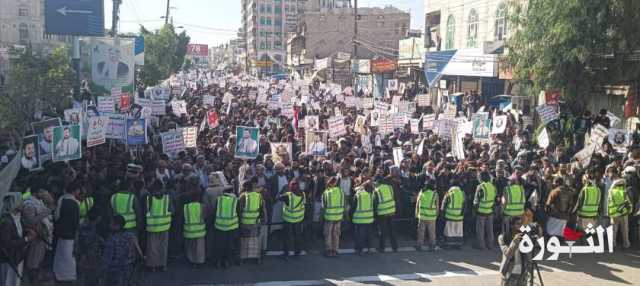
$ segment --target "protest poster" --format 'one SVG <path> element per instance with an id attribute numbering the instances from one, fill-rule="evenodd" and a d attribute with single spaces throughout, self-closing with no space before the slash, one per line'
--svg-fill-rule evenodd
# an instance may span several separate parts
<path id="1" fill-rule="evenodd" d="M 110 92 L 111 96 L 115 102 L 119 101 L 120 98 L 122 93 L 122 88 L 118 86 L 115 86 L 111 88 Z"/>
<path id="2" fill-rule="evenodd" d="M 404 157 L 404 153 L 402 149 L 402 147 L 394 147 L 392 151 L 393 155 L 394 163 L 395 166 L 400 166 Z"/>
<path id="3" fill-rule="evenodd" d="M 405 125 L 405 114 L 403 113 L 394 113 L 392 116 L 393 128 L 396 129 L 396 128 L 403 129 Z"/>
<path id="4" fill-rule="evenodd" d="M 345 98 L 345 102 L 344 102 L 346 107 L 348 108 L 352 108 L 357 107 L 356 104 L 356 97 L 352 96 L 348 96 L 346 97 Z"/>
<path id="5" fill-rule="evenodd" d="M 617 152 L 623 154 L 627 153 L 627 148 L 631 145 L 633 138 L 633 134 L 627 130 L 621 129 L 612 128 L 608 130 L 608 141 Z"/>
<path id="6" fill-rule="evenodd" d="M 437 127 L 437 132 L 438 136 L 442 137 L 448 140 L 452 140 L 451 139 L 452 130 L 457 126 L 457 122 L 453 120 L 445 119 L 443 120 L 439 120 L 438 119 L 436 129 Z"/>
<path id="7" fill-rule="evenodd" d="M 398 89 L 398 80 L 396 79 L 390 79 L 392 80 L 388 80 L 387 85 L 388 90 L 391 91 L 397 91 Z"/>
<path id="8" fill-rule="evenodd" d="M 91 79 L 93 84 L 100 87 L 106 91 L 111 91 L 112 87 L 122 88 L 125 90 L 133 90 L 134 84 L 134 64 L 135 60 L 134 51 L 134 39 L 118 38 L 118 43 L 115 43 L 115 38 L 90 38 L 90 46 L 88 50 L 91 54 Z"/>
<path id="9" fill-rule="evenodd" d="M 203 105 L 208 106 L 206 105 L 213 107 L 215 104 L 215 97 L 210 95 L 204 95 L 203 98 Z"/>
<path id="10" fill-rule="evenodd" d="M 419 128 L 420 119 L 412 119 L 414 118 L 410 119 L 410 129 L 411 133 L 416 135 L 419 134 L 420 131 Z"/>
<path id="11" fill-rule="evenodd" d="M 385 135 L 393 133 L 394 128 L 393 127 L 393 118 L 390 116 L 384 116 L 379 119 L 379 133 L 383 135 Z"/>
<path id="12" fill-rule="evenodd" d="M 131 106 L 131 96 L 127 93 L 122 93 L 119 99 L 119 107 L 121 112 L 127 112 L 130 110 Z"/>
<path id="13" fill-rule="evenodd" d="M 186 101 L 182 100 L 173 100 L 171 103 L 172 110 L 175 115 L 180 116 L 183 114 L 187 114 L 187 106 Z"/>
<path id="14" fill-rule="evenodd" d="M 268 102 L 268 97 L 267 93 L 263 92 L 261 93 L 260 93 L 256 99 L 256 104 L 267 104 Z"/>
<path id="15" fill-rule="evenodd" d="M 602 125 L 598 124 L 597 124 L 591 128 L 590 141 L 591 144 L 595 144 L 597 150 L 601 149 L 604 139 L 608 137 L 609 132 L 607 128 Z"/>
<path id="16" fill-rule="evenodd" d="M 457 128 L 457 132 L 463 137 L 467 134 L 472 135 L 473 133 L 473 125 L 474 123 L 470 121 L 466 121 L 468 122 L 458 122 Z"/>
<path id="17" fill-rule="evenodd" d="M 115 113 L 115 104 L 113 98 L 109 96 L 98 96 L 97 99 L 97 108 L 98 112 L 103 113 Z"/>
<path id="18" fill-rule="evenodd" d="M 537 142 L 538 146 L 544 149 L 545 149 L 549 146 L 550 142 L 550 139 L 546 128 L 542 128 L 544 129 L 538 134 L 537 138 Z"/>
<path id="19" fill-rule="evenodd" d="M 577 152 L 574 156 L 576 158 L 583 168 L 587 168 L 590 163 L 591 158 L 596 148 L 596 144 L 592 144 L 585 146 L 581 151 Z"/>
<path id="20" fill-rule="evenodd" d="M 365 97 L 367 98 L 361 98 L 361 108 L 366 109 L 373 109 L 374 107 L 374 99 L 369 97 Z"/>
<path id="21" fill-rule="evenodd" d="M 250 90 L 247 95 L 250 100 L 256 100 L 258 95 L 258 91 L 256 90 Z"/>
<path id="22" fill-rule="evenodd" d="M 553 106 L 544 104 L 546 105 L 541 105 L 536 107 L 536 110 L 540 117 L 540 119 L 544 125 L 548 124 L 550 122 L 555 120 L 559 118 L 559 114 L 556 111 Z"/>
<path id="23" fill-rule="evenodd" d="M 399 84 L 398 91 L 399 94 L 404 94 L 406 88 L 406 84 L 403 82 Z"/>
<path id="24" fill-rule="evenodd" d="M 105 116 L 98 116 L 89 118 L 89 124 L 86 141 L 87 147 L 91 147 L 106 143 L 106 128 L 108 124 L 109 117 Z"/>
<path id="25" fill-rule="evenodd" d="M 416 98 L 417 106 L 424 107 L 432 106 L 431 105 L 431 98 L 430 94 L 420 94 L 416 96 Z"/>
<path id="26" fill-rule="evenodd" d="M 317 156 L 325 156 L 327 151 L 328 132 L 324 131 L 307 131 L 305 136 L 305 140 L 306 152 L 308 155 Z"/>
<path id="27" fill-rule="evenodd" d="M 23 137 L 22 146 L 22 151 L 20 160 L 22 168 L 32 171 L 38 170 L 41 168 L 41 164 L 38 152 L 38 136 L 34 135 Z"/>
<path id="28" fill-rule="evenodd" d="M 219 125 L 219 121 L 218 116 L 216 111 L 211 111 L 207 112 L 207 119 L 206 121 L 209 127 L 209 128 L 213 129 L 218 127 Z"/>
<path id="29" fill-rule="evenodd" d="M 272 157 L 273 162 L 277 164 L 278 163 L 282 163 L 286 165 L 290 164 L 289 163 L 292 159 L 292 143 L 270 143 L 270 146 Z"/>
<path id="30" fill-rule="evenodd" d="M 31 123 L 34 135 L 38 136 L 38 155 L 41 163 L 51 159 L 52 150 L 53 142 L 53 129 L 57 126 L 61 126 L 61 122 L 59 118 L 54 118 L 36 122 Z"/>
<path id="31" fill-rule="evenodd" d="M 196 148 L 197 144 L 198 128 L 194 126 L 190 127 L 184 127 L 179 130 L 181 130 L 183 134 L 184 144 L 185 148 Z"/>
<path id="32" fill-rule="evenodd" d="M 52 156 L 54 162 L 74 160 L 80 159 L 82 155 L 81 150 L 81 146 L 80 125 L 66 125 L 54 127 L 53 132 L 53 158 Z"/>
<path id="33" fill-rule="evenodd" d="M 378 127 L 380 124 L 380 120 L 384 114 L 384 113 L 379 110 L 375 109 L 370 114 L 370 126 L 374 127 Z"/>
<path id="34" fill-rule="evenodd" d="M 382 111 L 382 112 L 386 112 L 390 109 L 390 105 L 388 103 L 381 101 L 375 101 L 374 106 L 375 106 L 375 110 Z"/>
<path id="35" fill-rule="evenodd" d="M 473 138 L 479 140 L 489 140 L 491 132 L 491 120 L 487 118 L 486 119 L 481 116 L 480 116 L 474 119 L 473 122 Z"/>
<path id="36" fill-rule="evenodd" d="M 125 131 L 126 119 L 126 115 L 120 114 L 103 114 L 107 119 L 105 130 L 105 138 L 109 139 L 113 139 L 124 140 L 126 136 Z"/>
<path id="37" fill-rule="evenodd" d="M 169 87 L 161 86 L 153 86 L 155 87 L 150 87 L 145 90 L 145 97 L 149 99 L 157 100 L 161 100 L 168 101 L 170 98 L 171 94 L 171 90 Z"/>
<path id="38" fill-rule="evenodd" d="M 453 156 L 459 160 L 464 160 L 465 158 L 463 139 L 464 139 L 464 132 L 462 132 L 458 127 L 460 126 L 452 128 L 451 131 L 451 139 L 452 137 L 451 144 L 452 149 L 451 151 Z"/>
<path id="39" fill-rule="evenodd" d="M 331 138 L 337 138 L 341 136 L 346 135 L 346 128 L 344 122 L 344 118 L 341 116 L 335 116 L 328 119 L 329 130 Z"/>
<path id="40" fill-rule="evenodd" d="M 492 129 L 491 134 L 501 134 L 505 132 L 507 124 L 507 116 L 505 115 L 499 115 L 494 117 L 493 121 L 493 125 Z"/>
<path id="41" fill-rule="evenodd" d="M 159 116 L 166 115 L 166 102 L 163 100 L 154 100 L 137 97 L 135 99 L 135 103 L 139 105 L 144 108 L 145 107 L 146 107 L 150 108 L 152 112 L 151 114 L 155 116 Z"/>
<path id="42" fill-rule="evenodd" d="M 424 114 L 422 117 L 423 126 L 423 130 L 430 130 L 434 128 L 435 126 L 435 122 L 436 114 Z"/>
<path id="43" fill-rule="evenodd" d="M 75 125 L 79 125 L 82 124 L 83 120 L 83 113 L 81 108 L 75 108 L 71 109 L 67 109 L 64 111 L 64 115 L 65 121 L 69 124 Z"/>
<path id="44" fill-rule="evenodd" d="M 235 158 L 244 159 L 254 159 L 258 156 L 259 150 L 259 129 L 254 127 L 238 126 L 236 129 L 236 139 Z"/>
<path id="45" fill-rule="evenodd" d="M 268 109 L 271 110 L 277 110 L 281 108 L 280 95 L 276 95 L 272 96 L 268 103 Z"/>
<path id="46" fill-rule="evenodd" d="M 354 123 L 354 131 L 362 135 L 366 134 L 367 132 L 365 124 L 366 122 L 366 117 L 361 115 L 358 115 Z"/>
<path id="47" fill-rule="evenodd" d="M 320 126 L 319 121 L 319 116 L 306 116 L 304 122 L 305 120 L 305 129 L 309 131 L 319 129 Z"/>
<path id="48" fill-rule="evenodd" d="M 281 115 L 291 119 L 294 117 L 294 111 L 293 104 L 289 102 L 285 102 L 281 103 Z"/>
<path id="49" fill-rule="evenodd" d="M 137 119 L 126 118 L 126 136 L 128 145 L 141 145 L 147 143 L 147 130 L 146 119 L 143 118 Z"/>
<path id="50" fill-rule="evenodd" d="M 334 116 L 338 117 L 342 117 L 342 111 L 340 107 L 339 106 L 335 106 L 334 109 Z"/>
<path id="51" fill-rule="evenodd" d="M 161 133 L 161 137 L 162 143 L 163 153 L 168 154 L 176 154 L 180 152 L 185 150 L 183 132 L 179 130 L 169 131 L 170 132 Z"/>

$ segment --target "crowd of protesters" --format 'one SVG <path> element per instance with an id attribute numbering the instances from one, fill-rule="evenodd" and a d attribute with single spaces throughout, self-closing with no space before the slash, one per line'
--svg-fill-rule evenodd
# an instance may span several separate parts
<path id="1" fill-rule="evenodd" d="M 307 101 L 295 107 L 295 120 L 256 102 L 256 94 L 281 94 L 289 83 L 260 81 L 244 75 L 218 75 L 208 71 L 197 71 L 172 78 L 187 90 L 181 96 L 187 103 L 187 114 L 177 116 L 168 112 L 149 127 L 149 144 L 132 147 L 116 141 L 83 150 L 82 159 L 65 162 L 45 162 L 43 170 L 35 172 L 20 171 L 12 186 L 13 196 L 4 197 L 4 213 L 0 225 L 0 278 L 3 285 L 20 285 L 20 279 L 34 285 L 54 278 L 58 283 L 129 285 L 138 262 L 151 271 L 167 271 L 169 258 L 185 258 L 194 267 L 224 268 L 254 260 L 260 264 L 266 250 L 281 250 L 284 260 L 305 250 L 324 237 L 324 256 L 338 257 L 341 240 L 353 240 L 357 256 L 399 250 L 398 232 L 414 234 L 416 250 L 460 249 L 465 241 L 477 249 L 500 248 L 509 262 L 501 265 L 504 285 L 522 285 L 525 274 L 515 247 L 520 241 L 519 225 L 536 222 L 546 235 L 562 236 L 566 226 L 582 232 L 588 224 L 614 227 L 616 246 L 626 249 L 639 242 L 640 151 L 631 146 L 621 154 L 606 142 L 591 155 L 589 164 L 582 164 L 572 156 L 584 147 L 583 137 L 595 123 L 610 127 L 605 113 L 594 117 L 589 112 L 574 118 L 566 114 L 547 127 L 552 135 L 549 147 L 539 148 L 535 142 L 536 130 L 513 114 L 486 105 L 477 94 L 467 96 L 461 116 L 469 118 L 481 107 L 492 115 L 508 115 L 507 130 L 482 143 L 468 135 L 463 139 L 464 159 L 454 156 L 449 140 L 429 128 L 413 134 L 409 124 L 384 136 L 366 120 L 364 133 L 352 127 L 358 115 L 368 115 L 368 110 L 339 103 L 335 91 L 316 81 L 294 87 L 293 97 Z M 327 120 L 338 112 L 344 116 L 346 135 L 328 139 L 325 156 L 315 156 L 306 151 L 304 128 L 298 128 L 306 116 L 319 116 L 321 130 L 329 130 Z M 163 154 L 159 134 L 179 127 L 200 126 L 196 147 L 177 154 Z M 259 155 L 253 160 L 235 158 L 236 126 L 260 127 Z M 270 143 L 291 142 L 291 155 L 275 162 Z M 403 101 L 414 101 L 419 90 L 408 87 L 401 95 Z M 418 107 L 411 118 L 439 111 L 440 107 Z M 201 124 L 211 110 L 217 113 L 218 126 Z M 204 95 L 215 96 L 215 106 L 204 105 Z M 394 161 L 394 149 L 402 148 L 402 161 Z M 364 90 L 355 90 L 353 96 L 369 97 Z M 222 103 L 227 93 L 233 94 L 231 103 Z M 376 99 L 391 102 L 391 96 Z"/>

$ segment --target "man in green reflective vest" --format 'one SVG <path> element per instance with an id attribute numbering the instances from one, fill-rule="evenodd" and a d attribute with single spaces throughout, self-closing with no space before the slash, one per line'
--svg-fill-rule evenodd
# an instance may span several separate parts
<path id="1" fill-rule="evenodd" d="M 240 220 L 241 226 L 241 235 L 240 258 L 241 260 L 252 259 L 256 259 L 258 263 L 261 263 L 262 253 L 262 242 L 260 234 L 261 224 L 267 217 L 264 199 L 261 192 L 266 190 L 260 186 L 256 186 L 253 181 L 246 181 L 243 185 L 244 192 L 240 195 L 239 200 L 240 210 L 241 216 Z"/>
<path id="2" fill-rule="evenodd" d="M 465 196 L 462 190 L 456 185 L 458 184 L 457 180 L 453 180 L 453 186 L 445 194 L 442 201 L 441 210 L 444 214 L 445 220 L 446 222 L 444 232 L 445 239 L 444 246 L 449 249 L 459 249 L 462 247 L 463 239 L 463 213 L 465 202 Z"/>
<path id="3" fill-rule="evenodd" d="M 524 216 L 525 202 L 525 195 L 523 186 L 521 178 L 518 176 L 518 170 L 516 170 L 516 176 L 510 178 L 509 185 L 505 189 L 501 200 L 503 220 L 502 223 L 502 233 L 510 233 L 510 222 L 512 217 L 520 216 Z M 522 168 L 519 166 L 515 166 L 518 167 Z"/>
<path id="4" fill-rule="evenodd" d="M 351 215 L 354 228 L 355 248 L 357 255 L 362 255 L 364 250 L 369 253 L 370 245 L 371 227 L 374 221 L 374 210 L 372 193 L 374 188 L 372 182 L 368 181 L 356 188 L 351 209 L 352 213 Z"/>
<path id="5" fill-rule="evenodd" d="M 478 176 L 480 183 L 476 189 L 473 203 L 476 216 L 476 244 L 473 248 L 480 249 L 493 249 L 495 243 L 493 225 L 493 216 L 497 190 L 493 183 L 491 181 L 491 175 L 487 172 L 480 172 Z"/>
<path id="6" fill-rule="evenodd" d="M 417 222 L 417 241 L 416 250 L 421 251 L 425 245 L 425 232 L 428 236 L 429 242 L 429 251 L 439 250 L 439 248 L 436 244 L 436 220 L 438 216 L 439 196 L 437 192 L 433 191 L 433 187 L 431 184 L 424 187 L 424 189 L 418 194 L 416 202 L 415 215 Z"/>
<path id="7" fill-rule="evenodd" d="M 119 185 L 119 191 L 112 195 L 110 201 L 111 210 L 113 215 L 121 215 L 125 220 L 124 230 L 134 233 L 137 237 L 138 233 L 138 223 L 139 217 L 138 215 L 140 207 L 137 199 L 133 192 L 133 188 L 132 181 L 128 179 L 123 179 Z"/>
<path id="8" fill-rule="evenodd" d="M 577 214 L 577 225 L 585 231 L 590 223 L 594 229 L 599 224 L 597 224 L 601 200 L 601 190 L 595 179 L 595 169 L 589 169 L 586 175 L 586 179 L 584 183 L 584 187 L 580 190 L 576 204 L 572 212 L 573 214 Z"/>
<path id="9" fill-rule="evenodd" d="M 303 224 L 305 211 L 306 197 L 304 193 L 300 189 L 298 180 L 295 179 L 289 183 L 287 191 L 278 196 L 279 201 L 283 202 L 282 212 L 282 216 L 284 223 L 283 255 L 283 259 L 287 260 L 289 255 L 289 243 L 293 241 L 294 255 L 297 256 L 301 253 L 302 247 Z"/>
<path id="10" fill-rule="evenodd" d="M 218 197 L 215 212 L 215 221 L 214 225 L 215 229 L 214 240 L 214 262 L 217 268 L 228 268 L 231 264 L 233 256 L 234 241 L 239 225 L 239 216 L 238 199 L 234 194 L 232 189 L 227 189 L 222 195 Z"/>
<path id="11" fill-rule="evenodd" d="M 169 193 L 164 192 L 164 186 L 161 181 L 155 180 L 150 189 L 151 194 L 143 201 L 145 210 L 147 239 L 146 248 L 146 258 L 145 262 L 147 267 L 153 271 L 159 270 L 166 271 L 168 254 L 169 232 L 171 224 L 173 209 L 171 197 Z"/>
<path id="12" fill-rule="evenodd" d="M 623 246 L 624 250 L 630 248 L 629 231 L 629 217 L 632 207 L 631 201 L 626 189 L 626 184 L 624 179 L 618 179 L 612 183 L 608 195 L 608 212 L 611 219 L 611 224 L 613 227 L 613 242 L 615 247 L 618 231 L 622 237 Z"/>
<path id="13" fill-rule="evenodd" d="M 205 263 L 206 255 L 206 239 L 207 231 L 205 219 L 207 216 L 207 207 L 194 197 L 185 202 L 183 209 L 184 222 L 183 227 L 183 236 L 185 239 L 185 253 L 188 260 L 192 265 L 194 267 Z"/>
<path id="14" fill-rule="evenodd" d="M 397 252 L 398 246 L 393 228 L 393 219 L 395 215 L 395 192 L 390 182 L 385 177 L 377 176 L 376 179 L 376 187 L 374 193 L 374 204 L 376 223 L 378 226 L 380 231 L 379 244 L 377 250 L 379 252 L 385 252 L 385 246 L 386 238 L 389 237 L 393 251 Z"/>
<path id="15" fill-rule="evenodd" d="M 324 211 L 324 227 L 325 249 L 325 257 L 334 257 L 338 255 L 338 251 L 341 231 L 340 227 L 344 216 L 345 206 L 345 197 L 340 187 L 337 186 L 337 177 L 330 177 L 327 183 L 327 187 L 322 196 L 322 207 Z"/>
<path id="16" fill-rule="evenodd" d="M 94 198 L 83 192 L 82 195 L 79 206 L 80 210 L 80 222 L 81 224 L 85 222 L 87 218 L 88 214 L 89 211 L 94 207 L 95 203 Z"/>

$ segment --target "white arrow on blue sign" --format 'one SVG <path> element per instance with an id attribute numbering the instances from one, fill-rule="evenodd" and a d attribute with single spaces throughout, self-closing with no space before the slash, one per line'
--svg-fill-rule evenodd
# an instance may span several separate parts
<path id="1" fill-rule="evenodd" d="M 104 0 L 45 0 L 45 32 L 49 34 L 84 36 L 104 36 Z"/>

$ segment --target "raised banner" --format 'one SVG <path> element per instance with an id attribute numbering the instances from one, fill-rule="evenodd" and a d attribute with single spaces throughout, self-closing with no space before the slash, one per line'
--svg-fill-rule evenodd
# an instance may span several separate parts
<path id="1" fill-rule="evenodd" d="M 341 136 L 346 135 L 346 130 L 344 122 L 344 118 L 341 116 L 337 116 L 328 119 L 329 131 L 330 136 L 333 138 L 337 138 Z"/>
<path id="2" fill-rule="evenodd" d="M 196 148 L 197 146 L 197 142 L 198 128 L 196 127 L 185 127 L 181 129 L 181 130 L 183 134 L 184 144 L 185 148 Z"/>
<path id="3" fill-rule="evenodd" d="M 536 110 L 540 117 L 540 118 L 544 125 L 548 124 L 550 122 L 555 120 L 559 118 L 559 114 L 558 113 L 553 106 L 547 105 L 541 105 L 536 107 Z"/>
<path id="4" fill-rule="evenodd" d="M 185 150 L 184 142 L 183 133 L 182 131 L 177 130 L 173 131 L 166 132 L 161 134 L 163 153 L 168 154 L 175 154 Z"/>
<path id="5" fill-rule="evenodd" d="M 106 128 L 110 119 L 106 116 L 98 116 L 89 118 L 89 124 L 86 141 L 87 147 L 91 147 L 99 145 L 106 143 Z"/>
<path id="6" fill-rule="evenodd" d="M 103 113 L 115 113 L 115 103 L 113 97 L 109 96 L 98 96 L 97 99 L 97 108 L 98 112 Z"/>

